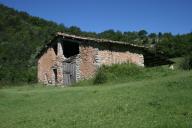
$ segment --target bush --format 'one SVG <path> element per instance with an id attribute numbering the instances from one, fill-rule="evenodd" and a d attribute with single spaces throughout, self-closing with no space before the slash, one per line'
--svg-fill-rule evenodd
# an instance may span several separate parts
<path id="1" fill-rule="evenodd" d="M 107 76 L 102 68 L 100 68 L 96 74 L 96 75 L 93 82 L 95 84 L 102 84 L 107 82 Z"/>
<path id="2" fill-rule="evenodd" d="M 94 84 L 101 84 L 105 83 L 109 80 L 110 81 L 129 80 L 133 78 L 138 77 L 142 70 L 141 70 L 142 68 L 130 63 L 126 63 L 122 64 L 115 64 L 107 66 L 108 65 L 103 65 L 97 72 L 93 81 Z"/>
<path id="3" fill-rule="evenodd" d="M 180 66 L 181 69 L 186 70 L 191 70 L 192 68 L 192 54 L 190 54 L 190 55 L 185 57 L 181 63 Z"/>

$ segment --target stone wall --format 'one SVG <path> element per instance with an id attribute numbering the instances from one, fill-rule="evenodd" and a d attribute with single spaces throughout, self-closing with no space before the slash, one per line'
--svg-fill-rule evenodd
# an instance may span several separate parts
<path id="1" fill-rule="evenodd" d="M 79 64 L 80 62 L 80 69 L 79 67 L 80 73 L 80 79 L 86 79 L 90 78 L 95 74 L 97 66 L 96 67 L 95 56 L 97 52 L 96 49 L 90 46 L 86 45 L 80 45 L 80 49 L 79 47 L 80 53 L 80 59 Z"/>
<path id="2" fill-rule="evenodd" d="M 62 47 L 60 41 L 57 45 L 57 56 L 56 54 L 53 48 L 53 47 L 48 48 L 46 52 L 39 58 L 38 63 L 38 80 L 40 83 L 49 84 L 63 84 L 63 60 L 65 59 L 63 53 Z M 53 70 L 56 70 L 57 72 L 56 76 Z M 55 76 L 56 78 L 57 76 L 57 81 L 55 81 Z"/>
<path id="3" fill-rule="evenodd" d="M 63 49 L 60 41 L 59 43 L 58 41 L 57 46 L 57 50 L 56 61 L 57 75 L 57 84 L 63 84 L 64 83 L 63 78 L 63 62 L 65 59 L 64 55 L 63 54 Z"/>
<path id="4" fill-rule="evenodd" d="M 144 58 L 142 54 L 140 53 L 135 52 L 134 49 L 121 45 L 115 44 L 109 44 L 105 43 L 103 44 L 99 43 L 87 42 L 80 42 L 79 45 L 79 54 L 78 54 L 72 57 L 74 58 L 73 63 L 75 63 L 76 67 L 75 69 L 76 75 L 75 81 L 77 81 L 90 78 L 94 76 L 98 68 L 99 67 L 103 65 L 120 64 L 129 62 L 134 63 L 140 66 L 144 66 Z M 58 42 L 57 45 L 57 55 L 52 47 L 49 47 L 45 53 L 39 58 L 38 63 L 38 78 L 39 82 L 46 84 L 57 84 L 62 85 L 66 82 L 64 82 L 63 69 L 63 61 L 71 58 L 65 58 L 63 54 L 63 50 L 62 46 L 60 42 Z M 57 72 L 57 81 L 55 81 L 55 75 L 54 70 L 58 71 Z"/>
<path id="5" fill-rule="evenodd" d="M 52 81 L 53 73 L 53 71 L 51 69 L 55 63 L 56 59 L 56 55 L 53 48 L 48 48 L 46 52 L 39 58 L 38 63 L 38 80 L 41 84 L 42 83 L 48 84 L 48 81 Z"/>
<path id="6" fill-rule="evenodd" d="M 102 44 L 98 46 L 86 44 L 82 44 L 84 45 L 80 45 L 80 78 L 83 79 L 87 79 L 92 77 L 96 72 L 97 68 L 103 65 L 119 64 L 124 63 L 133 63 L 140 66 L 144 66 L 144 56 L 141 54 L 136 53 L 132 53 L 128 51 L 124 50 L 119 50 L 119 47 L 115 48 L 115 46 L 112 47 L 113 50 L 107 50 L 110 48 L 106 45 L 102 45 Z"/>
<path id="7" fill-rule="evenodd" d="M 118 64 L 125 63 L 130 62 L 128 63 L 133 63 L 140 66 L 144 66 L 144 59 L 142 54 L 131 53 L 128 51 L 124 52 L 120 52 L 105 50 L 101 50 L 103 51 L 98 51 L 97 59 L 98 58 L 99 58 L 99 62 L 98 60 L 99 65 L 105 65 Z"/>

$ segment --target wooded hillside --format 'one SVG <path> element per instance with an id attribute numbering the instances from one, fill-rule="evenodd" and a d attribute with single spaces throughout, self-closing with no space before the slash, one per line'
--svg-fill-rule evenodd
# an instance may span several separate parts
<path id="1" fill-rule="evenodd" d="M 35 57 L 41 48 L 51 37 L 55 32 L 59 31 L 82 36 L 86 36 L 98 38 L 102 38 L 133 43 L 140 45 L 144 45 L 150 48 L 156 52 L 161 52 L 166 54 L 170 57 L 176 57 L 185 55 L 192 51 L 192 33 L 185 34 L 181 35 L 173 35 L 170 33 L 148 33 L 144 30 L 137 32 L 127 32 L 115 31 L 111 29 L 100 33 L 90 32 L 84 32 L 79 28 L 75 26 L 67 27 L 61 24 L 58 24 L 54 22 L 45 20 L 41 18 L 31 16 L 25 12 L 20 12 L 16 10 L 10 8 L 0 4 L 0 67 L 0 83 L 4 83 L 13 82 L 15 83 L 20 82 L 36 82 L 36 62 Z"/>

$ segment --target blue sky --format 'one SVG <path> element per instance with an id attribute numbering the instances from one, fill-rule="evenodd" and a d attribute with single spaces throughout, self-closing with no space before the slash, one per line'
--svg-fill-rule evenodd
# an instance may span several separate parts
<path id="1" fill-rule="evenodd" d="M 171 32 L 175 34 L 192 32 L 192 0 L 0 0 L 0 3 L 14 8 L 18 10 L 25 11 L 34 16 L 37 16 L 46 19 L 54 21 L 60 24 L 61 23 L 66 26 L 70 26 L 74 25 L 79 27 L 85 31 L 99 32 L 103 31 L 107 29 L 111 29 L 123 31 L 137 31 L 143 29 L 147 30 L 149 32 Z"/>

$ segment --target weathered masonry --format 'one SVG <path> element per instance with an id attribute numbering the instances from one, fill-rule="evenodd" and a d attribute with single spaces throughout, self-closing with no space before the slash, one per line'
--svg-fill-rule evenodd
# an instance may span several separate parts
<path id="1" fill-rule="evenodd" d="M 69 85 L 83 79 L 87 79 L 93 76 L 101 65 L 108 65 L 120 63 L 134 63 L 140 66 L 154 66 L 166 64 L 170 64 L 173 63 L 162 56 L 151 53 L 147 48 L 130 44 L 123 42 L 107 40 L 91 38 L 81 37 L 67 34 L 63 33 L 57 33 L 53 40 L 52 40 L 43 48 L 38 56 L 38 81 L 45 84 L 52 85 Z"/>

